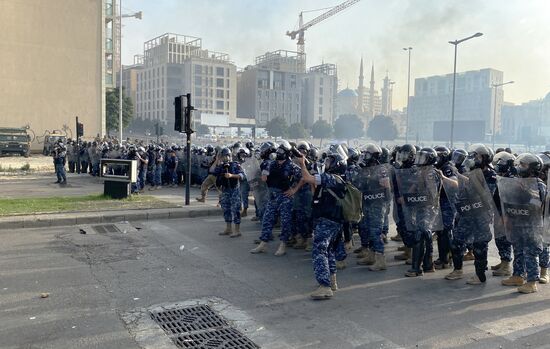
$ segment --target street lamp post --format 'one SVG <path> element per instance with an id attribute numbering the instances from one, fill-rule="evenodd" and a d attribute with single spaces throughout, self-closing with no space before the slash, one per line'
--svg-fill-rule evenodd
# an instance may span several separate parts
<path id="1" fill-rule="evenodd" d="M 412 47 L 407 47 L 409 48 L 403 48 L 403 50 L 408 51 L 408 73 L 407 94 L 407 102 L 406 123 L 406 130 L 405 137 L 406 135 L 405 143 L 408 143 L 409 127 L 409 110 L 410 90 L 410 71 L 411 57 L 411 53 Z"/>
<path id="2" fill-rule="evenodd" d="M 497 106 L 496 108 L 497 102 L 497 91 L 498 87 L 503 86 L 508 84 L 512 84 L 515 82 L 513 81 L 509 81 L 507 82 L 498 84 L 494 84 L 491 86 L 495 89 L 494 98 L 494 110 L 492 126 L 492 145 L 493 151 L 495 148 L 495 144 L 496 124 L 496 114 Z"/>
<path id="3" fill-rule="evenodd" d="M 454 59 L 453 82 L 452 105 L 451 121 L 450 140 L 450 147 L 453 148 L 454 130 L 455 107 L 456 78 L 456 74 L 457 54 L 457 50 L 458 44 L 473 38 L 482 36 L 484 34 L 478 32 L 473 35 L 463 39 L 453 41 L 449 41 L 450 44 L 454 45 Z"/>
<path id="4" fill-rule="evenodd" d="M 142 12 L 140 11 L 136 13 L 128 15 L 128 14 L 122 15 L 122 0 L 118 0 L 119 2 L 119 16 L 118 14 L 119 27 L 119 86 L 119 142 L 122 142 L 123 124 L 123 119 L 122 115 L 123 109 L 123 104 L 122 81 L 123 72 L 122 55 L 122 18 L 133 17 L 137 19 L 142 19 Z"/>

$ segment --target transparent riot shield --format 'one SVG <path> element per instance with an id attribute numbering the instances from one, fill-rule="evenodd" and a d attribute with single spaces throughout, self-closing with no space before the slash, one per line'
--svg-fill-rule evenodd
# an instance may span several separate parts
<path id="1" fill-rule="evenodd" d="M 261 175 L 260 164 L 258 160 L 254 157 L 250 157 L 243 163 L 241 165 L 245 174 L 251 190 L 252 192 L 258 208 L 262 208 L 266 202 L 268 198 L 268 190 L 267 186 L 261 179 Z"/>
<path id="2" fill-rule="evenodd" d="M 387 164 L 380 165 L 360 168 L 358 172 L 357 171 L 351 180 L 353 185 L 363 193 L 363 205 L 367 206 L 374 205 L 380 205 L 386 206 L 392 201 L 391 171 L 391 167 Z"/>
<path id="3" fill-rule="evenodd" d="M 399 195 L 399 199 L 402 205 L 406 227 L 408 231 L 427 230 L 438 231 L 443 229 L 442 217 L 439 202 L 439 179 L 432 165 L 424 167 L 416 167 L 405 169 L 394 169 Z"/>
<path id="4" fill-rule="evenodd" d="M 457 196 L 455 206 L 457 215 L 456 218 L 456 229 L 462 231 L 465 236 L 466 241 L 470 242 L 479 241 L 490 241 L 494 235 L 498 236 L 502 234 L 503 229 L 498 227 L 500 224 L 499 214 L 495 206 L 492 194 L 487 184 L 483 172 L 479 169 L 478 169 L 461 174 L 457 174 L 458 184 Z M 493 229 L 495 221 L 497 225 L 497 230 Z"/>
<path id="5" fill-rule="evenodd" d="M 534 243 L 538 245 L 542 245 L 544 225 L 543 218 L 543 203 L 540 192 L 537 178 L 497 177 L 497 183 L 500 196 L 502 215 L 502 219 L 507 239 L 512 243 Z"/>

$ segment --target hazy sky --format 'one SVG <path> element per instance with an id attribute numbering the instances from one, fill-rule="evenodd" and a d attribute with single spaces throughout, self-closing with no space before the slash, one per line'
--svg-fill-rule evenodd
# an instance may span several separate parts
<path id="1" fill-rule="evenodd" d="M 411 81 L 418 77 L 451 73 L 453 66 L 453 47 L 447 41 L 464 38 L 478 31 L 485 35 L 459 45 L 457 71 L 491 68 L 503 71 L 505 81 L 516 80 L 515 84 L 505 86 L 505 100 L 515 104 L 539 98 L 550 92 L 550 0 L 363 0 L 344 11 L 310 28 L 306 33 L 306 50 L 308 67 L 324 62 L 337 64 L 340 90 L 348 85 L 356 89 L 360 57 L 364 57 L 367 83 L 369 79 L 371 61 L 375 66 L 376 89 L 380 88 L 387 69 L 391 79 L 396 82 L 394 89 L 394 107 L 401 107 L 406 103 L 407 53 L 401 49 L 412 45 Z M 241 68 L 253 63 L 256 56 L 279 49 L 296 50 L 296 43 L 284 34 L 296 26 L 299 12 L 333 6 L 343 1 L 337 0 L 122 0 L 123 13 L 143 10 L 143 20 L 124 19 L 123 36 L 123 64 L 132 64 L 134 54 L 143 54 L 143 42 L 167 32 L 202 37 L 203 48 L 228 53 L 237 66 Z M 306 22 L 323 12 L 304 13 Z"/>

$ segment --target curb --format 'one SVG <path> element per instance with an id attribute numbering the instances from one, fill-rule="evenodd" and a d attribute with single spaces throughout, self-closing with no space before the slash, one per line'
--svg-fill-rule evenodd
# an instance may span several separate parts
<path id="1" fill-rule="evenodd" d="M 6 217 L 0 217 L 0 231 L 12 229 L 69 226 L 85 224 L 113 223 L 124 221 L 140 221 L 164 219 L 193 218 L 209 216 L 219 216 L 221 212 L 220 207 L 211 207 L 201 208 L 185 208 L 163 209 L 136 210 L 93 212 L 87 212 L 60 214 L 52 214 Z"/>

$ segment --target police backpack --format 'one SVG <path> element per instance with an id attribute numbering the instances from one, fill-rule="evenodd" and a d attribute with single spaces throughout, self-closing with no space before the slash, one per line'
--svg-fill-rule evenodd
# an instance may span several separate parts
<path id="1" fill-rule="evenodd" d="M 336 199 L 337 205 L 341 208 L 344 221 L 352 223 L 356 223 L 360 222 L 363 216 L 362 203 L 362 194 L 360 190 L 350 183 L 343 180 L 340 176 L 334 176 L 340 181 L 344 183 L 345 189 L 343 198 L 330 189 L 325 189 Z"/>

